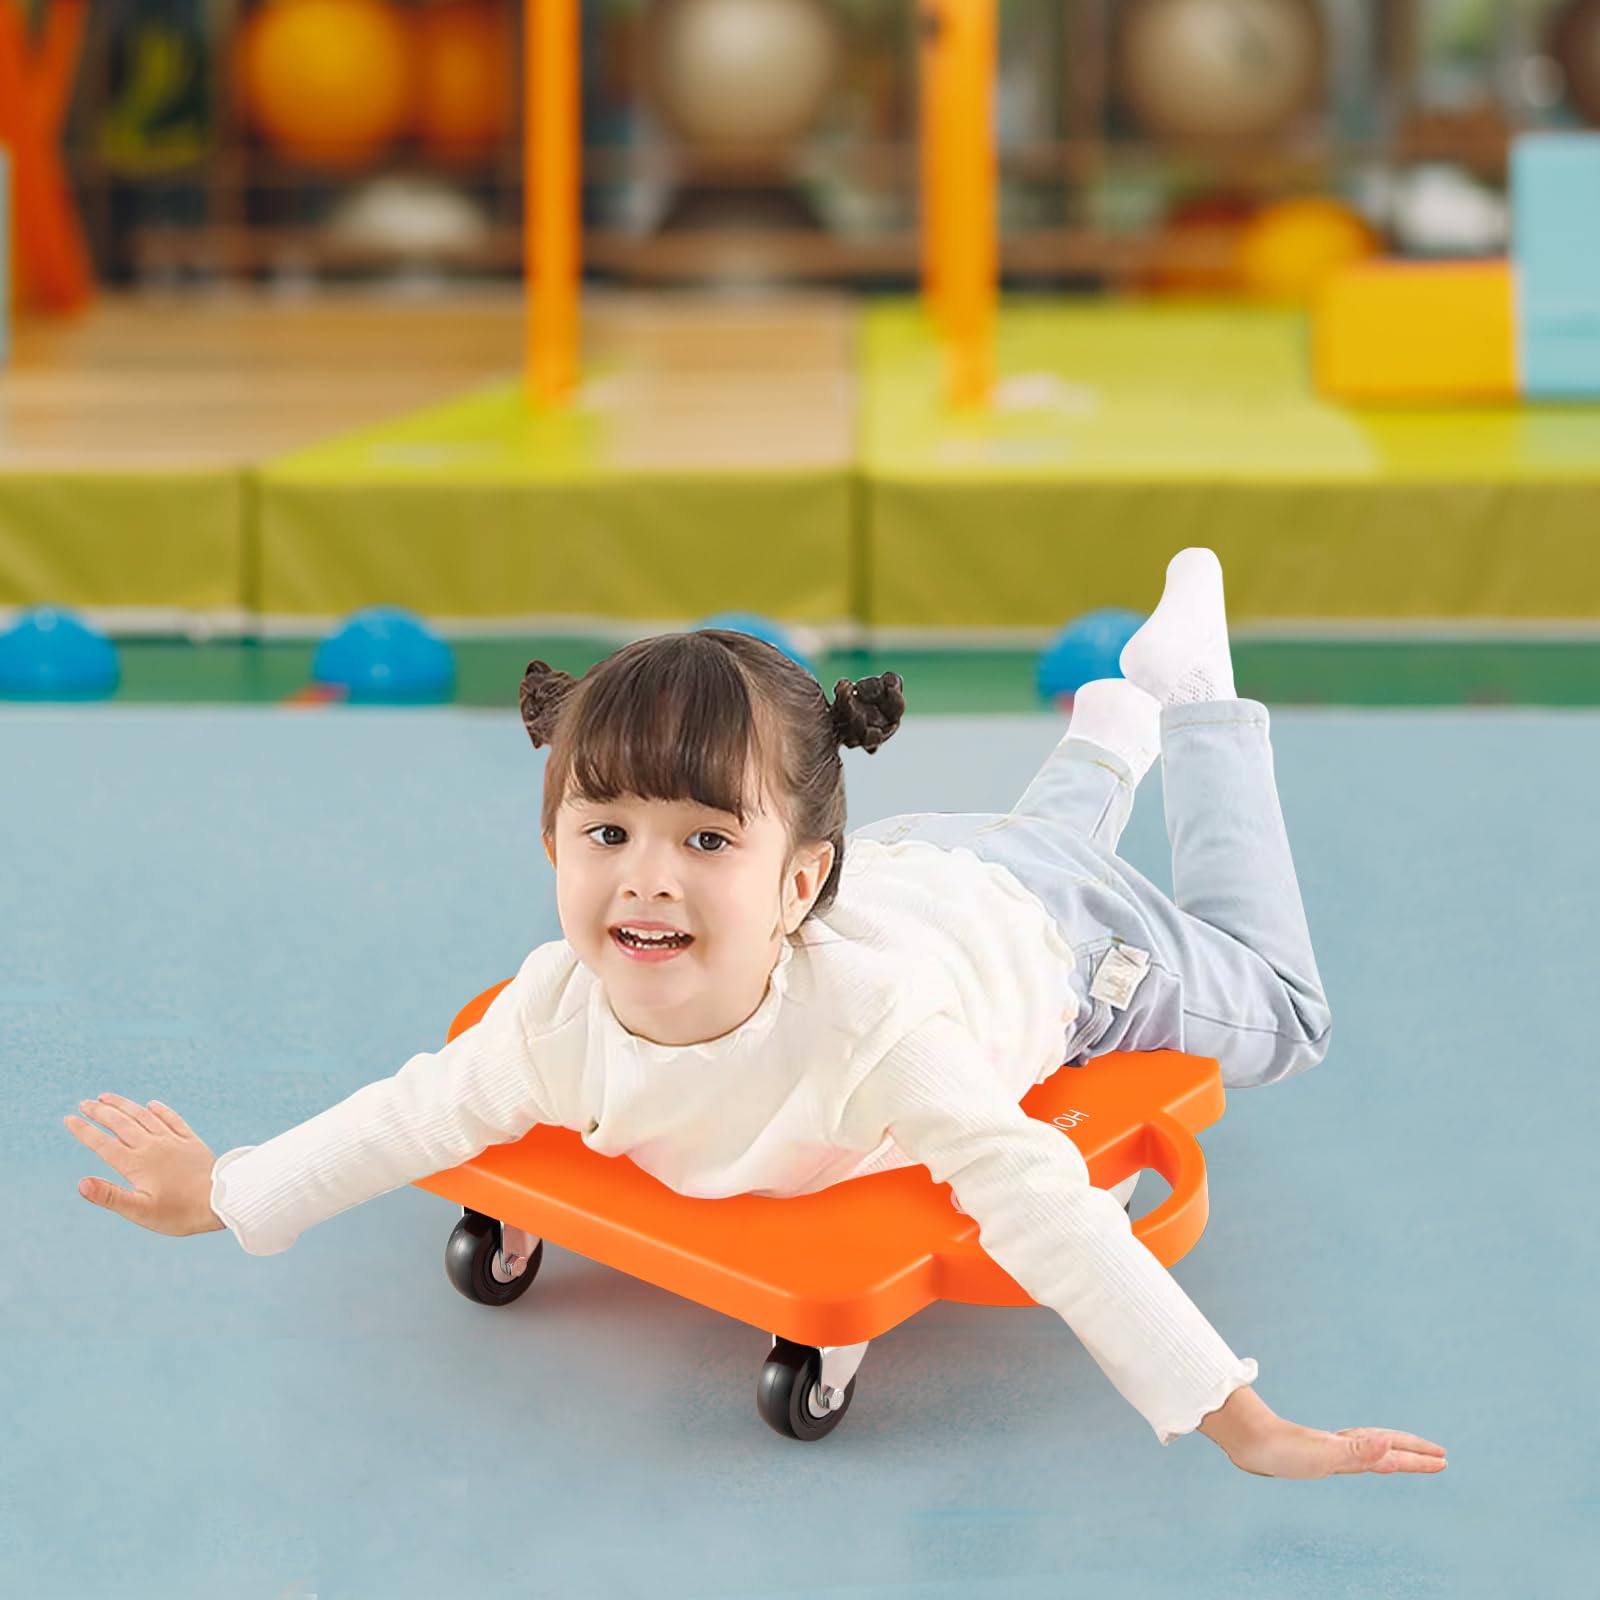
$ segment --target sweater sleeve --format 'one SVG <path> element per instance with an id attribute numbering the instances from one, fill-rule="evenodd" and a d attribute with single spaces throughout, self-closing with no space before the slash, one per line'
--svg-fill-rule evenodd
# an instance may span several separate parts
<path id="1" fill-rule="evenodd" d="M 211 1208 L 251 1255 L 283 1253 L 305 1229 L 375 1197 L 463 1163 L 492 1144 L 515 1142 L 536 1125 L 553 1121 L 550 1095 L 540 1078 L 530 1026 L 530 986 L 526 979 L 538 950 L 477 1023 L 436 1052 L 413 1055 L 393 1076 L 364 1085 L 343 1101 L 260 1145 L 239 1147 L 220 1156 L 212 1169 Z"/>
<path id="2" fill-rule="evenodd" d="M 963 1210 L 978 1224 L 981 1247 L 1037 1302 L 1058 1311 L 1120 1393 L 1145 1417 L 1162 1445 L 1196 1428 L 1201 1419 L 1258 1374 L 1255 1360 L 1237 1358 L 1163 1265 L 1133 1234 L 1129 1216 L 1108 1192 L 1091 1186 L 1086 1163 L 1071 1138 L 1026 1114 L 991 1077 L 968 1030 L 942 1014 L 923 1022 L 887 1053 L 851 1093 L 841 1118 L 840 1137 L 853 1148 L 871 1148 L 887 1133 L 908 1157 L 926 1166 L 936 1181 L 950 1184 Z"/>

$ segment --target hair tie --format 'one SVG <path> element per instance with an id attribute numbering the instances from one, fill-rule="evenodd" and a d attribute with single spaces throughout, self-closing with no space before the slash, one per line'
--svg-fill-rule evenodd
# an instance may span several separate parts
<path id="1" fill-rule="evenodd" d="M 830 713 L 833 730 L 839 743 L 848 748 L 862 748 L 873 754 L 897 730 L 904 713 L 903 679 L 897 673 L 887 672 L 853 682 L 843 677 L 836 682 Z"/>
<path id="2" fill-rule="evenodd" d="M 529 663 L 522 679 L 519 694 L 519 705 L 524 726 L 536 749 L 551 741 L 562 704 L 577 682 L 571 675 L 551 668 L 549 664 L 540 659 Z"/>

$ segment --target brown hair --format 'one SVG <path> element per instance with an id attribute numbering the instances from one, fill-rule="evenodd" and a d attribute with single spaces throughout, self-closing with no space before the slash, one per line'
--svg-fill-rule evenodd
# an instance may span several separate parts
<path id="1" fill-rule="evenodd" d="M 827 840 L 834 848 L 834 865 L 810 910 L 823 911 L 834 901 L 842 869 L 846 801 L 839 745 L 875 752 L 896 731 L 905 710 L 902 678 L 893 671 L 856 681 L 838 679 L 831 704 L 815 677 L 772 645 L 742 632 L 709 629 L 653 636 L 626 646 L 592 666 L 579 681 L 537 659 L 528 666 L 519 694 L 523 722 L 535 747 L 549 744 L 540 832 L 553 838 L 557 811 L 569 792 L 590 800 L 610 801 L 625 793 L 645 799 L 691 800 L 746 818 L 744 780 L 752 758 L 781 805 L 791 847 Z"/>

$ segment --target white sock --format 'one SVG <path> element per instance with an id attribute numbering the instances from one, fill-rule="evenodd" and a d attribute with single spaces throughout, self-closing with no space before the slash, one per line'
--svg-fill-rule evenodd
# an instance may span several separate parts
<path id="1" fill-rule="evenodd" d="M 1155 610 L 1128 642 L 1119 657 L 1124 675 L 1166 705 L 1236 698 L 1227 630 L 1222 571 L 1215 553 L 1201 546 L 1182 550 L 1169 561 L 1164 592 Z"/>
<path id="2" fill-rule="evenodd" d="M 1087 739 L 1121 757 L 1128 764 L 1136 787 L 1161 751 L 1161 702 L 1126 678 L 1106 678 L 1085 683 L 1075 692 L 1067 736 Z"/>

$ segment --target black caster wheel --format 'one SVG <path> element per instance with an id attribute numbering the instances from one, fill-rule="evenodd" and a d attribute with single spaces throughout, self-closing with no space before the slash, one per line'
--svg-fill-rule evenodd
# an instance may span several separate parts
<path id="1" fill-rule="evenodd" d="M 542 1260 L 543 1240 L 539 1241 L 522 1270 L 507 1283 L 495 1275 L 494 1266 L 501 1244 L 501 1229 L 497 1220 L 469 1211 L 456 1225 L 448 1240 L 445 1253 L 445 1268 L 450 1282 L 463 1296 L 483 1304 L 501 1306 L 515 1301 L 529 1288 L 537 1274 Z"/>
<path id="2" fill-rule="evenodd" d="M 821 1357 L 818 1349 L 778 1339 L 758 1378 L 757 1403 L 762 1418 L 778 1433 L 804 1441 L 819 1439 L 834 1430 L 847 1412 L 857 1384 L 853 1377 L 844 1390 L 843 1403 L 835 1410 L 823 1412 L 816 1394 L 821 1376 Z"/>

